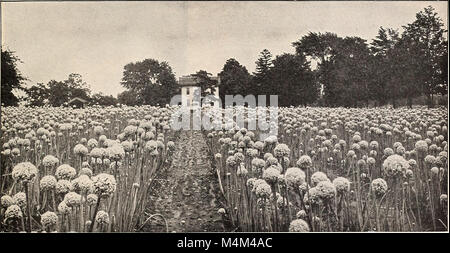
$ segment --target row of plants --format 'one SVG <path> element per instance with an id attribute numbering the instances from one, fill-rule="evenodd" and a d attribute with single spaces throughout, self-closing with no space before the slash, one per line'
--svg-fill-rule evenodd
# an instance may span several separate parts
<path id="1" fill-rule="evenodd" d="M 148 195 L 157 173 L 170 166 L 175 146 L 173 141 L 174 133 L 169 126 L 170 118 L 173 108 L 163 108 L 146 106 L 134 107 L 90 107 L 83 109 L 61 108 L 22 108 L 6 107 L 2 111 L 1 191 L 1 206 L 0 211 L 1 231 L 92 232 L 119 232 L 136 231 L 144 222 L 146 208 L 148 204 Z"/>
<path id="2" fill-rule="evenodd" d="M 277 121 L 267 122 L 271 124 L 276 123 L 278 135 L 263 136 L 268 133 L 258 129 L 250 131 L 246 129 L 251 121 L 269 120 L 271 117 L 259 117 L 263 108 L 234 107 L 225 109 L 211 108 L 204 112 L 216 126 L 221 125 L 223 130 L 203 130 L 210 152 L 214 154 L 216 173 L 222 193 L 226 202 L 220 211 L 238 231 L 290 231 L 294 232 L 319 231 L 432 231 L 447 230 L 448 212 L 447 198 L 448 164 L 447 126 L 448 116 L 444 109 L 383 109 L 305 108 L 296 107 L 278 108 Z M 245 115 L 247 119 L 240 127 L 236 122 L 237 115 Z M 221 120 L 216 120 L 215 115 L 222 115 Z"/>

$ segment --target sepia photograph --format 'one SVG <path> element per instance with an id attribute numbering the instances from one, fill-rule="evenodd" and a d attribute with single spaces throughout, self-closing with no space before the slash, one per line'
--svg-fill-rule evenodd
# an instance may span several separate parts
<path id="1" fill-rule="evenodd" d="M 1 0 L 0 240 L 5 234 L 52 233 L 123 233 L 182 234 L 171 246 L 181 248 L 277 248 L 277 234 L 306 233 L 448 233 L 448 1 L 18 1 Z M 223 234 L 220 240 L 193 240 L 205 233 Z"/>

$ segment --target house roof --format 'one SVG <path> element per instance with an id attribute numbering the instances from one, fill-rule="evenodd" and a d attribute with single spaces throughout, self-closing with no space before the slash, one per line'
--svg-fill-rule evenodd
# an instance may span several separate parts
<path id="1" fill-rule="evenodd" d="M 179 82 L 178 82 L 180 86 L 196 86 L 197 84 L 196 78 L 193 76 L 183 76 L 179 78 Z"/>
<path id="2" fill-rule="evenodd" d="M 189 76 L 183 76 L 179 78 L 178 84 L 181 86 L 197 86 L 197 84 L 196 77 L 192 75 L 187 75 Z M 219 78 L 217 77 L 209 77 L 213 80 L 215 80 L 219 81 Z"/>
<path id="3" fill-rule="evenodd" d="M 68 100 L 68 104 L 69 104 L 75 101 L 79 101 L 83 103 L 87 103 L 88 101 L 78 97 L 76 97 L 74 98 L 69 101 Z"/>

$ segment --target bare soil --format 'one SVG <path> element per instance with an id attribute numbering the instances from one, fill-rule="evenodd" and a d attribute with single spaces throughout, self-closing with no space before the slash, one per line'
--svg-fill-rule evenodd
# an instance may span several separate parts
<path id="1" fill-rule="evenodd" d="M 181 131 L 176 142 L 177 147 L 174 156 L 172 166 L 160 174 L 156 179 L 155 186 L 152 191 L 150 205 L 147 210 L 147 217 L 154 214 L 161 214 L 167 222 L 168 232 L 218 232 L 225 231 L 222 221 L 222 217 L 217 211 L 221 207 L 216 197 L 218 193 L 217 184 L 217 180 L 214 175 L 208 155 L 207 147 L 202 132 L 190 130 L 191 131 Z M 143 231 L 152 232 L 165 232 L 166 228 L 165 221 L 159 216 L 155 216 L 144 226 Z"/>

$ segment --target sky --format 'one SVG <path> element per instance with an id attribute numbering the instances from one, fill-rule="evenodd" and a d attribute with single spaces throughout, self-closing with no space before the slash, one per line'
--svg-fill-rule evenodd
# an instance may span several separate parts
<path id="1" fill-rule="evenodd" d="M 20 71 L 29 79 L 28 85 L 52 80 L 65 80 L 70 73 L 80 73 L 93 91 L 115 96 L 125 89 L 120 84 L 123 73 L 123 67 L 128 63 L 150 58 L 160 61 L 167 61 L 172 68 L 177 78 L 203 69 L 215 75 L 220 72 L 227 59 L 235 58 L 251 72 L 255 71 L 255 63 L 260 52 L 266 48 L 275 56 L 284 53 L 294 53 L 294 48 L 290 44 L 310 32 L 333 32 L 340 36 L 358 36 L 370 42 L 376 35 L 380 26 L 399 29 L 415 20 L 415 14 L 429 5 L 433 6 L 446 25 L 448 21 L 447 2 L 274 2 L 214 2 L 26 2 L 1 3 L 2 33 L 2 45 L 14 51 L 22 61 L 18 66 Z"/>

